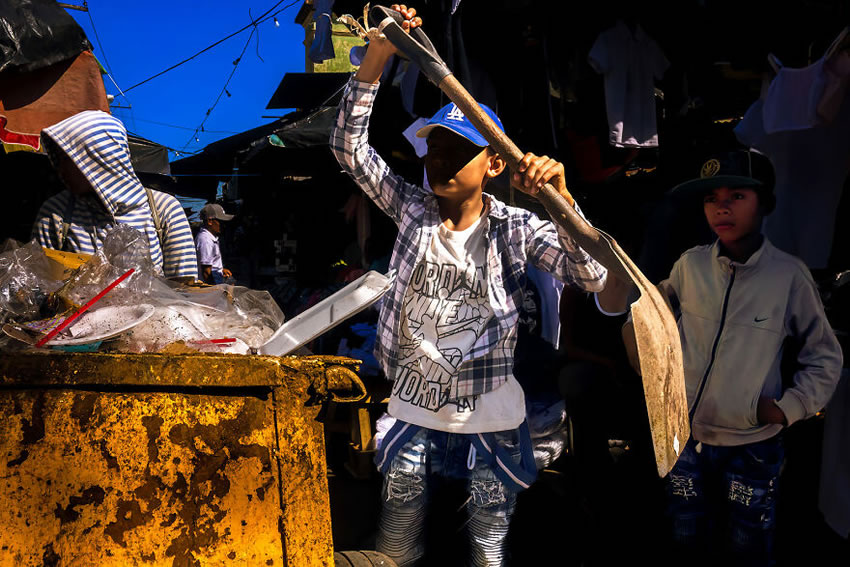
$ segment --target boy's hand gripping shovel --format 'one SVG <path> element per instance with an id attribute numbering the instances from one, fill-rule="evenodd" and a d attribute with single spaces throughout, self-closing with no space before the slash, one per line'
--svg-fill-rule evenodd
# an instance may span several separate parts
<path id="1" fill-rule="evenodd" d="M 690 434 L 680 338 L 676 322 L 667 303 L 657 289 L 610 236 L 590 226 L 552 185 L 547 182 L 537 195 L 554 221 L 563 227 L 579 245 L 621 280 L 634 282 L 641 295 L 631 306 L 646 403 L 659 476 L 665 476 L 672 469 Z M 423 73 L 455 103 L 514 171 L 524 154 L 492 121 L 473 98 L 451 73 L 424 32 L 418 26 L 408 34 L 400 27 L 404 17 L 396 11 L 380 6 L 373 6 L 369 18 L 378 24 L 378 28 L 397 49 L 419 66 Z"/>

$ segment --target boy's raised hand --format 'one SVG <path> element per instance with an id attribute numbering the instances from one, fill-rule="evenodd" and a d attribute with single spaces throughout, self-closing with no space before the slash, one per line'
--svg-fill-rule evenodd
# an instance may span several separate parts
<path id="1" fill-rule="evenodd" d="M 355 78 L 361 81 L 373 83 L 377 83 L 380 77 L 387 60 L 393 55 L 397 53 L 395 46 L 387 39 L 379 35 L 370 34 L 370 39 L 367 50 Z M 400 13 L 405 18 L 400 27 L 408 34 L 411 30 L 422 25 L 422 19 L 416 15 L 416 8 L 409 8 L 403 4 L 392 4 L 390 8 Z"/>
<path id="2" fill-rule="evenodd" d="M 514 187 L 531 195 L 537 194 L 546 182 L 550 183 L 567 201 L 570 205 L 574 207 L 574 199 L 567 189 L 566 184 L 564 167 L 562 163 L 547 156 L 538 156 L 530 152 L 525 154 L 519 163 L 518 168 L 511 176 L 511 182 Z"/>
<path id="3" fill-rule="evenodd" d="M 401 26 L 404 31 L 408 33 L 413 29 L 422 25 L 422 21 L 420 17 L 416 17 L 416 12 L 415 8 L 409 8 L 403 4 L 392 4 L 390 8 L 402 14 L 405 19 Z"/>

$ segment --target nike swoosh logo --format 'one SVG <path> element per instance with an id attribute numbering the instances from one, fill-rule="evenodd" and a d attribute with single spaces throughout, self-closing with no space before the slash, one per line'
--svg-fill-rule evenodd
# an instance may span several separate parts
<path id="1" fill-rule="evenodd" d="M 755 317 L 754 320 L 755 323 L 759 323 L 769 319 L 769 317 L 761 318 Z"/>

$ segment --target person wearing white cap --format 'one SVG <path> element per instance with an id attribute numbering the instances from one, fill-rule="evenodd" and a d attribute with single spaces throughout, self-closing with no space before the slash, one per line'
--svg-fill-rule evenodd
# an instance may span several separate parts
<path id="1" fill-rule="evenodd" d="M 212 203 L 204 206 L 200 213 L 202 225 L 196 237 L 196 246 L 198 261 L 198 270 L 200 279 L 206 283 L 213 284 L 224 283 L 227 278 L 232 278 L 232 273 L 223 266 L 219 243 L 219 238 L 222 228 L 221 223 L 232 220 L 234 215 L 226 214 L 222 206 L 218 204 Z"/>

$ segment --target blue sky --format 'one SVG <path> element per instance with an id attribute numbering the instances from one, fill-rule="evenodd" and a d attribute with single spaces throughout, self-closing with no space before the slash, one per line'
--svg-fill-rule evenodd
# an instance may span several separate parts
<path id="1" fill-rule="evenodd" d="M 115 95 L 112 113 L 122 120 L 129 131 L 171 148 L 198 151 L 211 142 L 272 121 L 261 116 L 282 116 L 288 110 L 266 110 L 266 105 L 285 73 L 305 71 L 304 29 L 293 21 L 304 0 L 248 0 L 236 2 L 232 0 L 147 0 L 140 2 L 105 0 L 88 0 L 89 13 L 67 10 L 84 29 L 100 62 L 109 69 L 119 88 L 130 89 L 123 98 L 108 77 L 104 77 L 107 93 Z M 293 5 L 276 15 L 279 27 L 271 19 L 259 24 L 227 88 L 231 96 L 223 95 L 195 139 L 193 134 L 222 90 L 251 32 L 250 28 L 171 71 L 136 88 L 132 86 L 187 58 L 251 22 L 249 12 L 256 19 L 271 8 L 273 13 L 288 5 Z M 70 4 L 82 5 L 82 0 L 66 0 Z M 171 151 L 170 160 L 179 158 Z"/>

